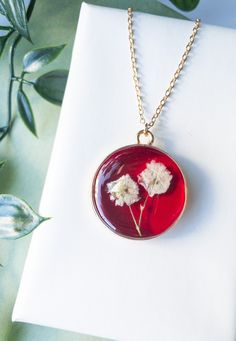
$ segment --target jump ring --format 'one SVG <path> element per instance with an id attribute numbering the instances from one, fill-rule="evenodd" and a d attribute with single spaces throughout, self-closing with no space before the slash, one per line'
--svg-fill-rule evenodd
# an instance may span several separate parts
<path id="1" fill-rule="evenodd" d="M 145 144 L 152 145 L 154 141 L 154 136 L 150 130 L 148 130 L 142 129 L 144 130 L 140 130 L 137 134 L 137 143 L 140 144 L 144 144 L 141 141 L 142 136 L 146 137 L 144 138 L 149 138 L 148 142 Z"/>

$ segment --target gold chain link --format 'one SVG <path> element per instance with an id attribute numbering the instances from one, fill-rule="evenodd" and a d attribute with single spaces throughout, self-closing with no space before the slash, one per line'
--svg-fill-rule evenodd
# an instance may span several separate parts
<path id="1" fill-rule="evenodd" d="M 199 28 L 200 28 L 200 19 L 196 19 L 192 32 L 192 33 L 186 46 L 180 62 L 176 70 L 172 79 L 169 84 L 169 86 L 166 91 L 154 113 L 150 121 L 151 122 L 147 122 L 145 118 L 141 90 L 138 73 L 137 60 L 135 52 L 134 32 L 133 27 L 133 12 L 132 8 L 128 8 L 128 29 L 130 50 L 133 75 L 133 78 L 137 97 L 139 114 L 140 116 L 140 122 L 145 125 L 145 133 L 152 127 L 153 127 L 162 110 L 168 99 L 171 94 L 177 80 L 180 75 L 188 56 L 193 44 Z"/>

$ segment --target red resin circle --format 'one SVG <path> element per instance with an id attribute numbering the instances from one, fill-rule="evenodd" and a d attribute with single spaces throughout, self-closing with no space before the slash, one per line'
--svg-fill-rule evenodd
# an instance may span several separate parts
<path id="1" fill-rule="evenodd" d="M 159 235 L 164 232 L 174 224 L 181 215 L 185 206 L 187 193 L 185 180 L 182 171 L 174 160 L 168 155 L 156 147 L 145 145 L 131 145 L 119 149 L 110 154 L 100 165 L 95 175 L 92 188 L 93 204 L 98 215 L 104 223 L 114 232 L 124 237 L 139 239 L 151 238 Z M 159 188 L 154 186 L 161 181 L 168 181 L 169 178 L 169 184 L 163 193 L 155 193 L 155 190 Z M 156 177 L 156 170 L 160 165 L 164 165 L 167 171 L 162 178 Z M 144 179 L 145 174 L 145 184 L 139 179 Z"/>

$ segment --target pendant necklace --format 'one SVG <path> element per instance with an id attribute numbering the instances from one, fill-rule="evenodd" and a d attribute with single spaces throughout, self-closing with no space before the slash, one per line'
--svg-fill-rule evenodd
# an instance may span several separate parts
<path id="1" fill-rule="evenodd" d="M 200 19 L 196 20 L 190 37 L 175 73 L 166 91 L 150 121 L 147 121 L 145 117 L 138 74 L 137 61 L 135 52 L 133 24 L 133 12 L 131 8 L 128 9 L 128 34 L 133 77 L 137 98 L 140 121 L 145 127 L 137 133 L 137 143 L 132 145 L 126 146 L 119 149 L 108 155 L 98 168 L 93 181 L 92 190 L 93 205 L 97 214 L 104 224 L 111 230 L 121 236 L 134 239 L 146 239 L 158 236 L 174 225 L 182 215 L 186 204 L 187 194 L 186 182 L 182 171 L 177 163 L 167 153 L 156 147 L 152 146 L 154 140 L 154 136 L 150 129 L 154 126 L 175 85 L 176 81 L 179 77 L 191 50 L 200 25 Z"/>

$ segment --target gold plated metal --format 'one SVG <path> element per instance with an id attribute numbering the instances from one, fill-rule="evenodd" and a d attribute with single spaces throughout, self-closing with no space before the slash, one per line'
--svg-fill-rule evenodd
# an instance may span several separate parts
<path id="1" fill-rule="evenodd" d="M 145 113 L 142 99 L 141 88 L 139 80 L 138 72 L 137 61 L 135 50 L 135 46 L 133 24 L 133 12 L 132 8 L 128 8 L 128 26 L 129 40 L 133 77 L 138 104 L 138 107 L 140 119 L 140 123 L 145 124 L 145 129 L 137 134 L 140 138 L 143 133 L 147 134 L 152 134 L 149 130 L 156 122 L 160 114 L 168 99 L 171 94 L 177 80 L 178 79 L 187 59 L 192 47 L 199 28 L 201 23 L 200 19 L 196 19 L 192 32 L 192 33 L 186 46 L 183 54 L 174 75 L 169 84 L 169 86 L 166 91 L 154 113 L 149 122 L 148 123 L 145 117 Z"/>
<path id="2" fill-rule="evenodd" d="M 144 144 L 142 141 L 142 137 L 143 138 L 146 140 L 145 144 L 151 145 L 153 144 L 154 140 L 154 136 L 150 130 L 148 130 L 142 129 L 144 130 L 140 130 L 137 134 L 137 143 L 140 144 Z"/>
<path id="3" fill-rule="evenodd" d="M 179 221 L 183 215 L 184 212 L 187 204 L 188 198 L 188 185 L 185 177 L 180 165 L 177 164 L 180 170 L 184 180 L 185 192 L 186 194 L 183 209 L 182 207 L 182 211 L 180 215 L 174 223 L 170 225 L 167 229 L 158 235 L 152 237 L 138 238 L 131 237 L 125 236 L 116 231 L 115 233 L 118 235 L 122 236 L 121 237 L 133 240 L 148 240 L 153 239 L 159 237 L 175 226 Z M 106 226 L 110 230 L 108 223 L 104 221 L 101 217 L 101 216 L 96 209 L 94 205 L 94 198 L 92 194 L 94 192 L 91 192 L 91 202 L 95 213 L 98 217 Z M 93 179 L 92 186 L 92 188 L 96 188 L 96 185 L 97 173 L 96 173 Z M 165 154 L 175 162 L 176 162 L 169 154 L 165 152 Z M 110 157 L 112 153 L 110 154 L 109 154 L 103 162 L 108 158 Z M 126 147 L 131 147 L 135 145 L 133 145 L 129 145 Z M 151 148 L 157 149 L 156 148 L 156 147 L 151 146 Z M 118 151 L 124 148 L 122 147 L 117 150 Z M 143 130 L 139 132 L 145 132 L 145 130 Z"/>

